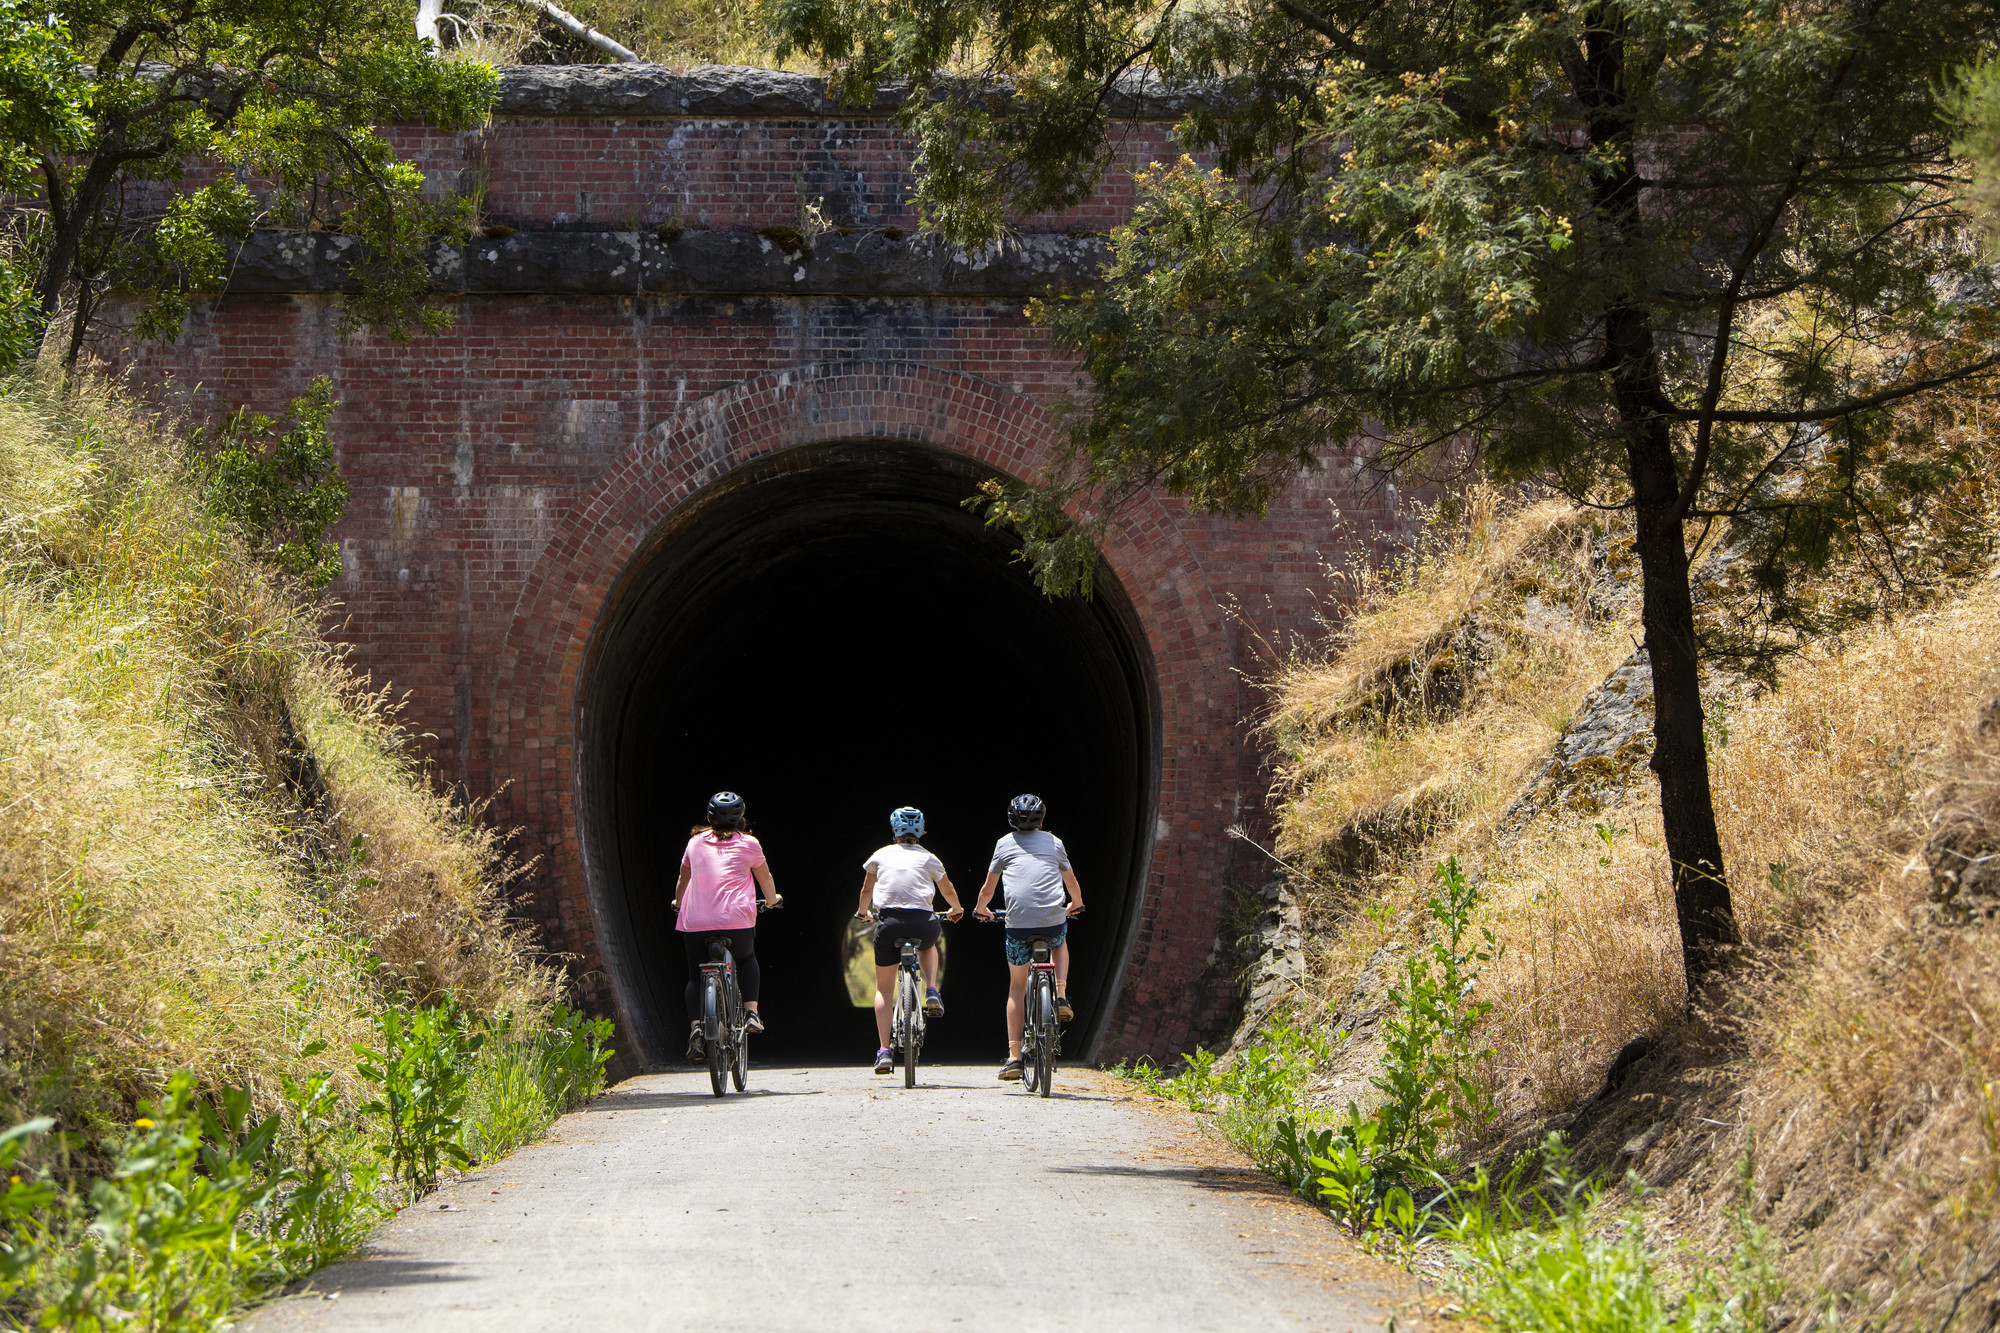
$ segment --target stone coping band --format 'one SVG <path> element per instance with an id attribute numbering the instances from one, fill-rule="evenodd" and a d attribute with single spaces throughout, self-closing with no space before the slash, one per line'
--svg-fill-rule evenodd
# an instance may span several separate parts
<path id="1" fill-rule="evenodd" d="M 895 116 L 906 95 L 900 87 L 882 87 L 867 107 L 848 106 L 826 95 L 825 80 L 815 75 L 740 66 L 704 66 L 677 73 L 660 65 L 502 66 L 496 115 L 518 117 L 650 117 L 736 119 L 765 118 L 862 118 Z M 1144 79 L 1125 80 L 1109 102 L 1109 115 L 1118 120 L 1177 120 L 1195 105 L 1198 94 L 1164 92 Z"/>
<path id="2" fill-rule="evenodd" d="M 790 228 L 687 230 L 665 241 L 653 232 L 537 230 L 474 240 L 463 248 L 440 243 L 431 252 L 432 290 L 443 292 L 619 295 L 705 293 L 751 296 L 841 295 L 863 297 L 986 296 L 1024 297 L 1094 286 L 1109 252 L 1102 238 L 1039 234 L 1011 238 L 981 253 L 968 254 L 920 233 L 879 230 L 821 234 L 806 246 Z M 352 236 L 316 233 L 258 232 L 239 249 L 227 286 L 234 293 L 306 293 L 356 290 L 350 267 L 361 246 Z"/>

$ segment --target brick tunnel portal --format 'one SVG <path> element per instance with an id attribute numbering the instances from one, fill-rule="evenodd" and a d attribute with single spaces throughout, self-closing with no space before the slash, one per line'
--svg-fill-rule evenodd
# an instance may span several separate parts
<path id="1" fill-rule="evenodd" d="M 874 1045 L 873 1015 L 851 1000 L 841 950 L 868 853 L 888 840 L 887 812 L 906 803 L 926 811 L 927 837 L 969 907 L 1013 794 L 1033 790 L 1050 804 L 1049 826 L 1068 846 L 1090 905 L 1073 928 L 1074 1055 L 1090 1049 L 1103 1025 L 1138 916 L 1157 801 L 1157 715 L 1149 661 L 1124 593 L 1103 569 L 1091 601 L 1041 596 L 1007 541 L 961 507 L 984 474 L 966 458 L 923 446 L 874 439 L 795 448 L 734 472 L 689 502 L 633 560 L 595 637 L 579 697 L 581 825 L 604 958 L 637 1047 L 650 1062 L 678 1058 L 686 967 L 669 903 L 681 849 L 711 790 L 743 792 L 787 908 L 760 921 L 757 946 L 770 1031 L 757 1041 L 760 1059 L 864 1059 Z M 995 1059 L 1003 1052 L 1001 931 L 969 921 L 947 928 L 946 1019 L 933 1025 L 926 1055 L 940 1059 Z"/>

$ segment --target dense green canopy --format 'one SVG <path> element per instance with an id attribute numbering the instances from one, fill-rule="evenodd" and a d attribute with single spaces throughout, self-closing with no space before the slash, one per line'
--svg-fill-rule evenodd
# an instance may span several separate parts
<path id="1" fill-rule="evenodd" d="M 1879 0 L 1186 0 L 1140 5 L 1108 0 L 776 0 L 789 47 L 824 59 L 851 95 L 889 76 L 911 80 L 926 224 L 967 243 L 1003 235 L 1008 218 L 1082 198 L 1107 166 L 1116 89 L 1198 93 L 1180 136 L 1188 154 L 1144 174 L 1137 216 L 1116 231 L 1104 287 L 1043 304 L 1037 312 L 1088 372 L 1093 391 L 1069 457 L 1042 486 L 995 493 L 989 513 L 1014 525 L 1047 588 L 1086 587 L 1101 526 L 1136 489 L 1159 484 L 1210 509 L 1259 512 L 1274 489 L 1348 440 L 1367 439 L 1385 469 L 1474 455 L 1503 477 L 1536 480 L 1635 515 L 1656 706 L 1654 756 L 1691 982 L 1736 938 L 1709 792 L 1690 578 L 1690 538 L 1722 520 L 1753 562 L 1773 620 L 1806 628 L 1814 612 L 1793 594 L 1797 572 L 1845 555 L 1875 565 L 1891 583 L 1925 578 L 1927 557 L 1987 539 L 1983 527 L 1945 502 L 1968 468 L 1938 401 L 1985 390 L 1995 372 L 1995 279 L 1968 227 L 1956 71 L 2000 36 L 2000 10 L 1987 0 L 1901 5 Z"/>
<path id="2" fill-rule="evenodd" d="M 349 317 L 402 335 L 442 317 L 418 302 L 429 282 L 423 254 L 434 234 L 461 224 L 462 206 L 420 197 L 421 173 L 397 157 L 378 127 L 421 120 L 450 131 L 481 123 L 495 93 L 494 72 L 482 64 L 445 62 L 417 38 L 408 5 L 374 0 L 9 0 L 0 6 L 0 169 L 12 194 L 0 282 L 0 350 L 16 357 L 36 349 L 54 321 L 67 317 L 71 336 L 64 356 L 74 362 L 99 297 L 114 284 L 150 295 L 138 332 L 168 336 L 178 327 L 189 293 L 220 284 L 232 239 L 258 224 L 343 228 L 367 242 L 362 294 Z"/>

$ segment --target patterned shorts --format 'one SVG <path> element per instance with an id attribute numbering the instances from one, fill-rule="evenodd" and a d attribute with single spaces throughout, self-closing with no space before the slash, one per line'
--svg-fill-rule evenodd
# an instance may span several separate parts
<path id="1" fill-rule="evenodd" d="M 1010 926 L 1005 929 L 1005 950 L 1008 963 L 1015 966 L 1026 966 L 1032 963 L 1031 940 L 1036 937 L 1047 938 L 1052 951 L 1066 942 L 1067 923 L 1051 927 L 1015 928 Z"/>

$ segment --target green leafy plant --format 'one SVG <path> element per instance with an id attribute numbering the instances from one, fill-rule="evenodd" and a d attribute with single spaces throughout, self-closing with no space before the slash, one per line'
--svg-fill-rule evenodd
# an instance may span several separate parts
<path id="1" fill-rule="evenodd" d="M 541 1134 L 557 1116 L 602 1090 L 612 1025 L 609 1019 L 594 1019 L 558 1005 L 544 1024 L 522 1031 L 506 1021 L 491 1027 L 469 1077 L 464 1122 L 458 1145 L 474 1161 L 499 1156 Z"/>
<path id="2" fill-rule="evenodd" d="M 56 1191 L 46 1180 L 25 1179 L 16 1169 L 19 1157 L 30 1140 L 52 1129 L 54 1121 L 43 1116 L 0 1132 L 0 1227 L 0 1303 L 4 1303 L 33 1276 L 42 1252 L 36 1218 L 54 1202 Z"/>
<path id="3" fill-rule="evenodd" d="M 1655 1265 L 1637 1202 L 1607 1227 L 1599 1216 L 1606 1192 L 1601 1184 L 1572 1170 L 1569 1150 L 1559 1134 L 1551 1133 L 1541 1144 L 1542 1181 L 1536 1189 L 1524 1189 L 1525 1158 L 1499 1183 L 1480 1170 L 1472 1181 L 1449 1192 L 1440 1202 L 1452 1218 L 1439 1228 L 1453 1249 L 1447 1280 L 1491 1326 L 1565 1333 L 1762 1333 L 1782 1291 L 1767 1230 L 1755 1223 L 1751 1209 L 1754 1141 L 1738 1165 L 1739 1202 L 1732 1212 L 1737 1243 L 1726 1275 L 1699 1264 L 1678 1291 L 1663 1278 Z M 1635 1194 L 1644 1188 L 1630 1177 Z"/>
<path id="4" fill-rule="evenodd" d="M 224 1088 L 213 1101 L 199 1100 L 191 1074 L 172 1074 L 163 1097 L 142 1105 L 133 1133 L 119 1146 L 112 1172 L 92 1185 L 88 1194 L 89 1223 L 83 1236 L 65 1248 L 41 1322 L 81 1333 L 127 1327 L 136 1312 L 148 1320 L 138 1327 L 198 1327 L 225 1314 L 273 1272 L 275 1254 L 264 1228 L 255 1223 L 281 1183 L 267 1160 L 279 1124 L 275 1118 L 252 1121 L 248 1091 Z"/>
<path id="5" fill-rule="evenodd" d="M 1390 1013 L 1384 1025 L 1388 1038 L 1382 1067 L 1372 1082 L 1384 1099 L 1378 1114 L 1381 1151 L 1405 1154 L 1422 1163 L 1434 1162 L 1447 1131 L 1467 1143 L 1486 1133 L 1498 1111 L 1483 1074 L 1492 1050 L 1479 1044 L 1478 1029 L 1492 1007 L 1490 1002 L 1473 998 L 1482 965 L 1497 957 L 1500 947 L 1490 929 L 1481 928 L 1473 940 L 1472 916 L 1480 898 L 1477 887 L 1453 856 L 1437 867 L 1439 890 L 1427 902 L 1435 938 L 1407 958 L 1402 978 L 1389 992 Z"/>
<path id="6" fill-rule="evenodd" d="M 351 1252 L 384 1210 L 376 1200 L 384 1162 L 370 1151 L 339 1153 L 339 1147 L 354 1140 L 354 1130 L 344 1121 L 333 1074 L 322 1069 L 299 1081 L 287 1075 L 280 1080 L 284 1096 L 291 1110 L 296 1145 L 294 1161 L 284 1178 L 289 1190 L 273 1229 L 289 1271 L 310 1271 Z M 301 1058 L 309 1059 L 327 1050 L 328 1043 L 318 1039 L 301 1048 Z"/>
<path id="7" fill-rule="evenodd" d="M 391 1173 L 414 1197 L 435 1188 L 443 1161 L 466 1165 L 472 1160 L 458 1142 L 473 1058 L 485 1043 L 485 1034 L 475 1031 L 456 1002 L 448 998 L 433 1005 L 414 1009 L 388 1008 L 378 1017 L 379 1048 L 356 1047 L 361 1077 L 379 1086 L 379 1094 L 361 1107 L 362 1112 L 379 1118 L 383 1133 L 375 1150 L 386 1159 Z"/>
<path id="8" fill-rule="evenodd" d="M 341 517 L 350 491 L 337 466 L 327 423 L 337 403 L 329 378 L 320 375 L 291 406 L 291 425 L 280 435 L 275 419 L 240 408 L 217 431 L 198 431 L 190 441 L 190 462 L 213 514 L 238 528 L 254 553 L 284 573 L 315 589 L 329 582 L 341 570 L 339 548 L 324 535 Z"/>

